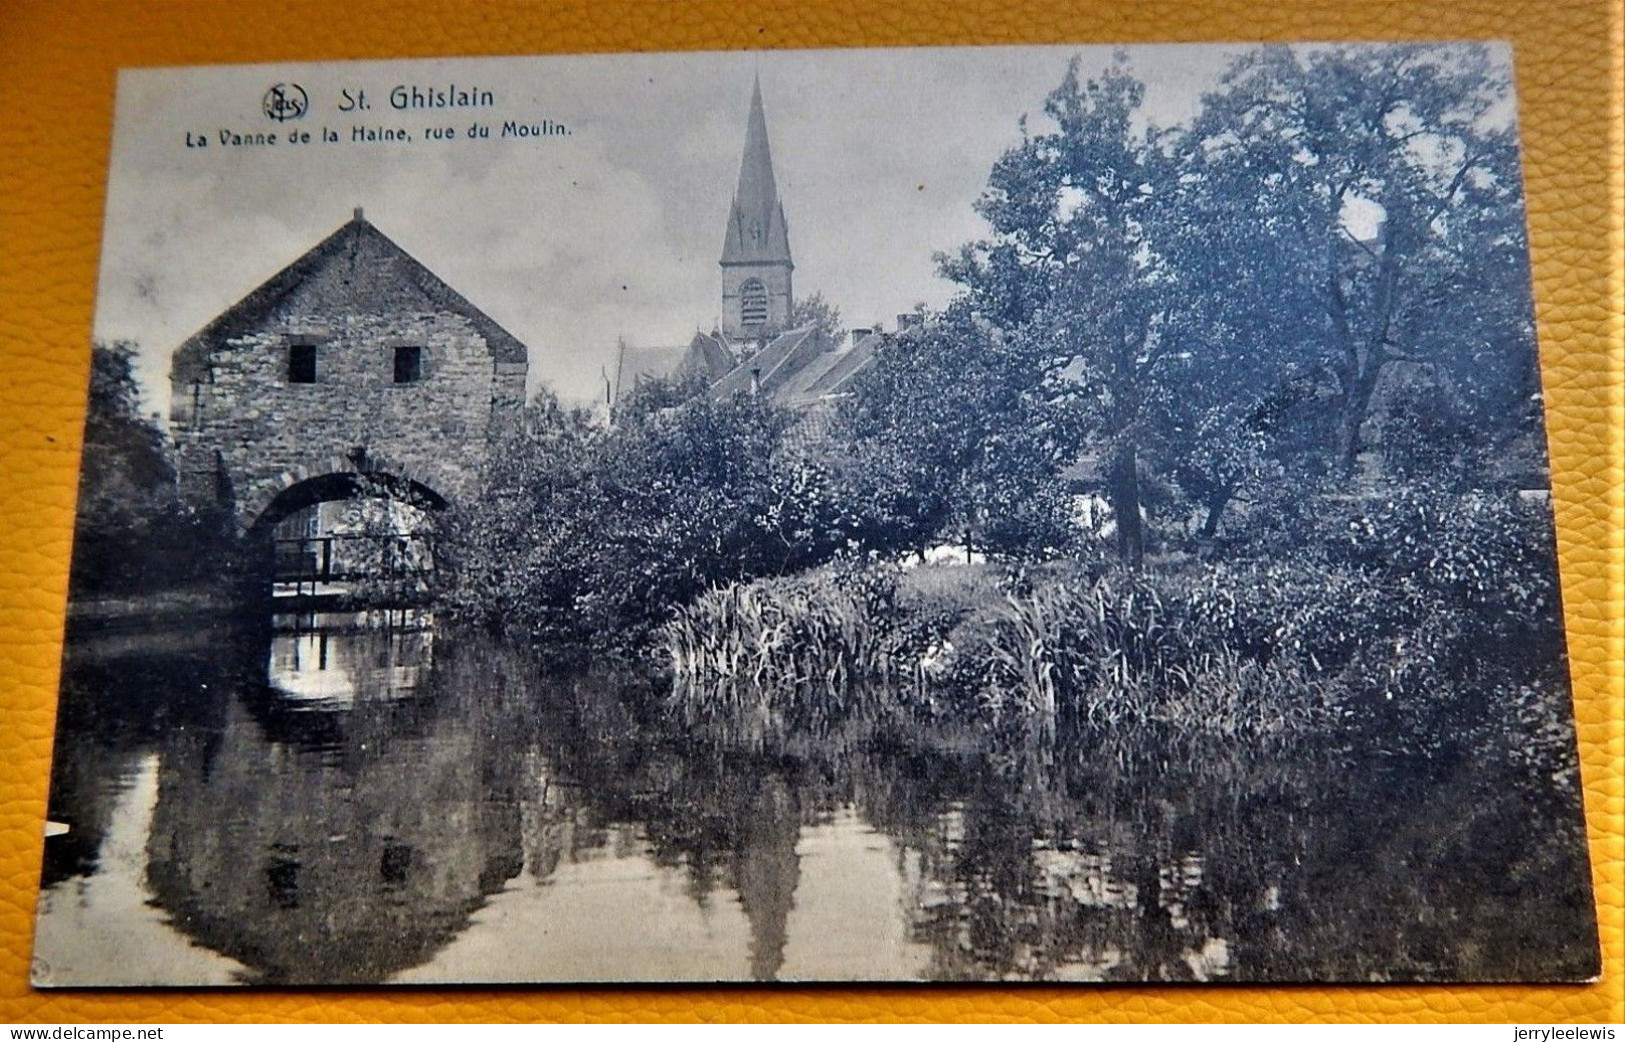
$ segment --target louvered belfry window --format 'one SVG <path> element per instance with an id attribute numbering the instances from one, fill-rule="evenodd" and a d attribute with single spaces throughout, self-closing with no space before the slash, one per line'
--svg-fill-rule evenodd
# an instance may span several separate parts
<path id="1" fill-rule="evenodd" d="M 766 324 L 768 317 L 768 293 L 761 280 L 752 278 L 745 281 L 741 287 L 741 321 L 745 326 Z"/>

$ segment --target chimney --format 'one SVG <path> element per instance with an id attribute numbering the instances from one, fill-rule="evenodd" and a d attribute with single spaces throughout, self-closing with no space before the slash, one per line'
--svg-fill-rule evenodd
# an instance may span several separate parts
<path id="1" fill-rule="evenodd" d="M 855 328 L 851 330 L 851 340 L 854 345 L 873 334 L 876 330 L 869 328 Z"/>
<path id="2" fill-rule="evenodd" d="M 360 222 L 364 220 L 364 213 L 363 208 L 358 206 L 353 209 L 353 221 Z"/>
<path id="3" fill-rule="evenodd" d="M 752 367 L 750 371 L 751 373 L 751 392 L 752 396 L 759 396 L 761 393 L 761 367 Z"/>

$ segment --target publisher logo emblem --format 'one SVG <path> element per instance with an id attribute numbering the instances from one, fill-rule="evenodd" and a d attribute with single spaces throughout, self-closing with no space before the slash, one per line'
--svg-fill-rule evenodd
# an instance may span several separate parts
<path id="1" fill-rule="evenodd" d="M 302 118 L 308 110 L 308 97 L 304 89 L 297 84 L 287 83 L 279 83 L 272 86 L 265 94 L 262 104 L 265 115 L 274 121 L 283 122 Z"/>

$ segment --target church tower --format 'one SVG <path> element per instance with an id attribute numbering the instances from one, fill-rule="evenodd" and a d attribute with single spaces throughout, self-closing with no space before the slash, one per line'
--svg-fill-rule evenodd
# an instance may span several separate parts
<path id="1" fill-rule="evenodd" d="M 792 296 L 792 262 L 784 211 L 777 194 L 758 77 L 754 87 L 738 184 L 728 219 L 721 263 L 723 282 L 723 334 L 730 342 L 754 341 L 783 331 L 788 325 Z"/>

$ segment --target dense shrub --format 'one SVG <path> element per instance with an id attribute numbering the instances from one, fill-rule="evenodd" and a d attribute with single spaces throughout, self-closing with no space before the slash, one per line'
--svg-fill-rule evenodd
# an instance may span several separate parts
<path id="1" fill-rule="evenodd" d="M 804 569 L 830 556 L 847 538 L 848 525 L 817 464 L 777 451 L 792 415 L 745 395 L 719 401 L 656 382 L 628 399 L 612 428 L 545 402 L 530 409 L 523 424 L 500 448 L 481 497 L 452 516 L 444 546 L 453 581 L 448 601 L 455 612 L 557 642 L 632 648 L 676 608 L 716 585 Z"/>
<path id="2" fill-rule="evenodd" d="M 215 575 L 230 548 L 226 518 L 189 511 L 180 501 L 168 442 L 153 420 L 142 415 L 140 394 L 134 375 L 135 345 L 125 342 L 94 345 L 71 574 L 73 599 L 152 593 L 185 585 Z"/>

